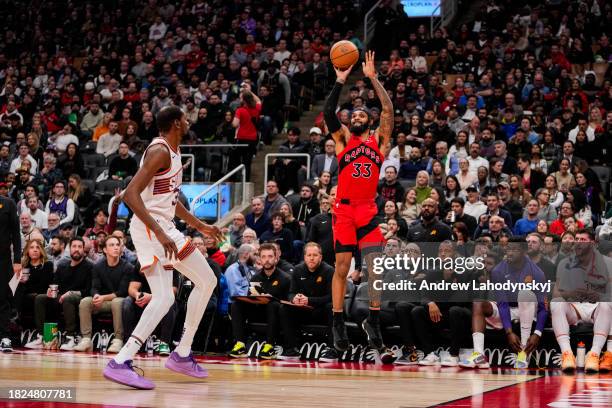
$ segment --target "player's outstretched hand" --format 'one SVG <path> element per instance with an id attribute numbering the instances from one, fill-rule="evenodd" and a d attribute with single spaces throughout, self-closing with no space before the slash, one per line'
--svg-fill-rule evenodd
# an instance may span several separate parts
<path id="1" fill-rule="evenodd" d="M 217 226 L 211 225 L 205 225 L 199 229 L 199 232 L 203 234 L 208 235 L 215 239 L 215 241 L 219 243 L 224 241 L 224 237 L 222 232 Z"/>
<path id="2" fill-rule="evenodd" d="M 374 57 L 375 54 L 374 51 L 367 51 L 365 57 L 365 62 L 362 63 L 362 67 L 364 75 L 369 78 L 371 79 L 376 77 L 377 73 L 376 73 Z"/>
<path id="3" fill-rule="evenodd" d="M 175 242 L 163 231 L 159 231 L 156 236 L 161 245 L 163 246 L 166 259 L 171 260 L 177 258 L 178 253 L 178 249 Z"/>
<path id="4" fill-rule="evenodd" d="M 334 66 L 334 69 L 336 73 L 337 81 L 342 82 L 340 83 L 345 83 L 353 67 L 353 65 L 344 70 L 341 70 Z"/>

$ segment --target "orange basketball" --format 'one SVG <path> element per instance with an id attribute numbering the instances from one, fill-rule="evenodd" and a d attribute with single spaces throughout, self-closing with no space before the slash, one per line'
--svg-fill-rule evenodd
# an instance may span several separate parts
<path id="1" fill-rule="evenodd" d="M 357 62 L 359 58 L 359 52 L 357 47 L 351 42 L 346 40 L 343 40 L 338 42 L 333 45 L 330 51 L 330 58 L 333 65 L 337 68 L 342 70 L 346 69 Z"/>

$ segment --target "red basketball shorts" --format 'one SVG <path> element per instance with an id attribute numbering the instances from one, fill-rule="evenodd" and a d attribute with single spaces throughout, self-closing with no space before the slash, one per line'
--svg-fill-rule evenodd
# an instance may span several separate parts
<path id="1" fill-rule="evenodd" d="M 376 220 L 378 209 L 374 200 L 362 200 L 358 202 L 352 202 L 346 199 L 337 199 L 334 208 L 332 219 L 332 223 L 334 238 L 334 248 L 336 253 L 349 252 L 353 252 L 357 247 L 361 250 L 370 247 L 380 247 L 384 242 L 384 238 Z"/>

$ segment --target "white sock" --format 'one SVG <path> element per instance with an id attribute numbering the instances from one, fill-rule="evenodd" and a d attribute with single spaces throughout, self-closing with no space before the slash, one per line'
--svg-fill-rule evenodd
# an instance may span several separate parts
<path id="1" fill-rule="evenodd" d="M 529 338 L 531 334 L 531 330 L 533 321 L 537 308 L 537 303 L 531 302 L 518 303 L 519 313 L 520 331 L 520 335 L 521 345 L 523 349 L 526 347 Z"/>
<path id="2" fill-rule="evenodd" d="M 596 353 L 599 355 L 601 352 L 608 336 L 612 312 L 608 303 L 601 302 L 597 307 L 593 315 L 594 325 L 593 329 L 594 333 L 593 341 L 591 351 Z"/>
<path id="3" fill-rule="evenodd" d="M 563 302 L 552 302 L 550 303 L 552 319 L 552 324 L 554 332 L 562 353 L 567 351 L 571 351 L 569 332 L 569 324 L 577 324 L 578 317 L 574 308 L 569 303 Z"/>
<path id="4" fill-rule="evenodd" d="M 479 353 L 484 354 L 484 333 L 478 332 L 474 332 L 472 335 L 473 339 L 474 351 Z"/>
<path id="5" fill-rule="evenodd" d="M 204 257 L 195 247 L 192 251 L 188 245 L 194 245 L 190 242 L 181 252 L 184 256 L 179 255 L 179 261 L 173 266 L 183 275 L 193 282 L 194 287 L 190 294 L 188 299 L 183 334 L 179 343 L 175 351 L 182 357 L 187 357 L 191 352 L 191 348 L 193 340 L 205 311 L 208 302 L 217 283 L 217 278 Z"/>
<path id="6" fill-rule="evenodd" d="M 140 319 L 129 340 L 125 343 L 123 347 L 114 359 L 119 364 L 123 363 L 127 360 L 132 360 L 140 348 L 143 342 L 145 342 L 174 303 L 175 298 L 172 286 L 172 272 L 165 270 L 161 262 L 157 262 L 144 272 L 151 290 L 152 296 L 151 300 L 144 310 Z"/>

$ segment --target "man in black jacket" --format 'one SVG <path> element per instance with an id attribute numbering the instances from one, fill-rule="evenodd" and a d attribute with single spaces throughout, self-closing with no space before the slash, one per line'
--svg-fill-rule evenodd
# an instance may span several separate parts
<path id="1" fill-rule="evenodd" d="M 263 269 L 250 280 L 250 294 L 268 294 L 276 299 L 264 304 L 255 304 L 244 301 L 234 301 L 231 305 L 231 315 L 233 335 L 237 342 L 230 353 L 231 357 L 238 358 L 247 356 L 246 342 L 246 321 L 263 321 L 267 323 L 266 343 L 258 354 L 259 359 L 274 359 L 276 356 L 273 345 L 277 336 L 280 305 L 279 300 L 287 300 L 290 288 L 290 277 L 285 273 L 277 269 L 278 257 L 275 245 L 270 243 L 265 243 L 260 246 L 258 253 L 260 262 Z"/>
<path id="2" fill-rule="evenodd" d="M 451 226 L 457 222 L 461 222 L 465 224 L 469 232 L 469 236 L 464 238 L 468 239 L 472 237 L 476 229 L 478 223 L 476 219 L 469 215 L 464 213 L 465 201 L 460 197 L 456 197 L 451 200 L 451 209 L 445 218 L 445 222 Z"/>
<path id="3" fill-rule="evenodd" d="M 292 210 L 295 217 L 303 228 L 309 223 L 310 219 L 319 213 L 319 203 L 317 199 L 314 195 L 314 187 L 308 183 L 304 183 L 301 187 L 300 194 L 300 200 L 293 206 Z"/>
<path id="4" fill-rule="evenodd" d="M 421 217 L 408 228 L 407 237 L 407 242 L 424 243 L 438 243 L 443 241 L 452 239 L 452 232 L 449 226 L 440 221 L 436 215 L 438 204 L 435 200 L 429 198 L 424 200 L 422 204 Z M 430 245 L 425 245 L 422 249 L 426 256 L 435 256 L 439 247 L 435 244 Z"/>
<path id="5" fill-rule="evenodd" d="M 47 297 L 37 297 L 35 301 L 35 313 L 38 319 L 45 321 L 46 314 L 48 305 L 57 308 L 62 307 L 65 322 L 65 330 L 71 337 L 66 344 L 62 346 L 64 350 L 70 350 L 74 345 L 74 336 L 77 332 L 77 316 L 78 310 L 82 297 L 89 295 L 91 291 L 92 283 L 92 271 L 93 265 L 86 257 L 84 249 L 85 245 L 83 239 L 79 237 L 71 238 L 69 246 L 70 250 L 70 258 L 59 262 L 53 278 L 53 284 L 58 285 L 58 290 L 56 294 L 50 290 L 47 293 Z"/>
<path id="6" fill-rule="evenodd" d="M 392 166 L 387 166 L 385 170 L 385 174 L 384 179 L 378 187 L 378 191 L 385 201 L 392 201 L 395 203 L 399 202 L 403 202 L 404 196 L 404 189 L 398 180 L 398 173 L 396 168 Z"/>
<path id="7" fill-rule="evenodd" d="M 121 259 L 121 241 L 116 237 L 111 235 L 103 241 L 103 252 L 105 256 L 93 266 L 91 296 L 84 297 L 79 304 L 79 313 L 82 338 L 78 345 L 73 348 L 74 351 L 91 351 L 94 345 L 91 341 L 92 331 L 92 314 L 112 312 L 112 316 L 114 332 L 114 338 L 108 348 L 108 353 L 117 353 L 123 346 L 122 302 L 127 295 L 130 279 L 133 273 L 133 266 Z"/>
<path id="8" fill-rule="evenodd" d="M 20 275 L 21 271 L 21 245 L 20 226 L 15 203 L 11 200 L 0 195 L 0 352 L 12 352 L 12 346 L 9 334 L 10 305 L 9 300 L 12 296 L 12 294 L 8 284 L 14 274 Z"/>
<path id="9" fill-rule="evenodd" d="M 334 272 L 334 268 L 322 261 L 322 250 L 319 244 L 310 241 L 304 248 L 304 262 L 296 267 L 291 278 L 291 286 L 288 299 L 291 304 L 282 304 L 280 311 L 282 329 L 285 339 L 285 348 L 279 359 L 284 360 L 298 360 L 301 354 L 298 348 L 297 329 L 302 324 L 321 324 L 329 327 L 329 334 L 331 334 L 331 323 L 332 319 L 331 306 L 331 284 Z"/>
<path id="10" fill-rule="evenodd" d="M 323 261 L 332 266 L 335 264 L 335 253 L 333 248 L 332 217 L 330 209 L 330 201 L 335 198 L 335 195 L 337 187 L 333 186 L 330 192 L 330 198 L 322 197 L 320 201 L 320 207 L 321 213 L 315 216 L 311 219 L 308 231 L 306 237 L 306 242 L 317 242 L 322 248 Z"/>

